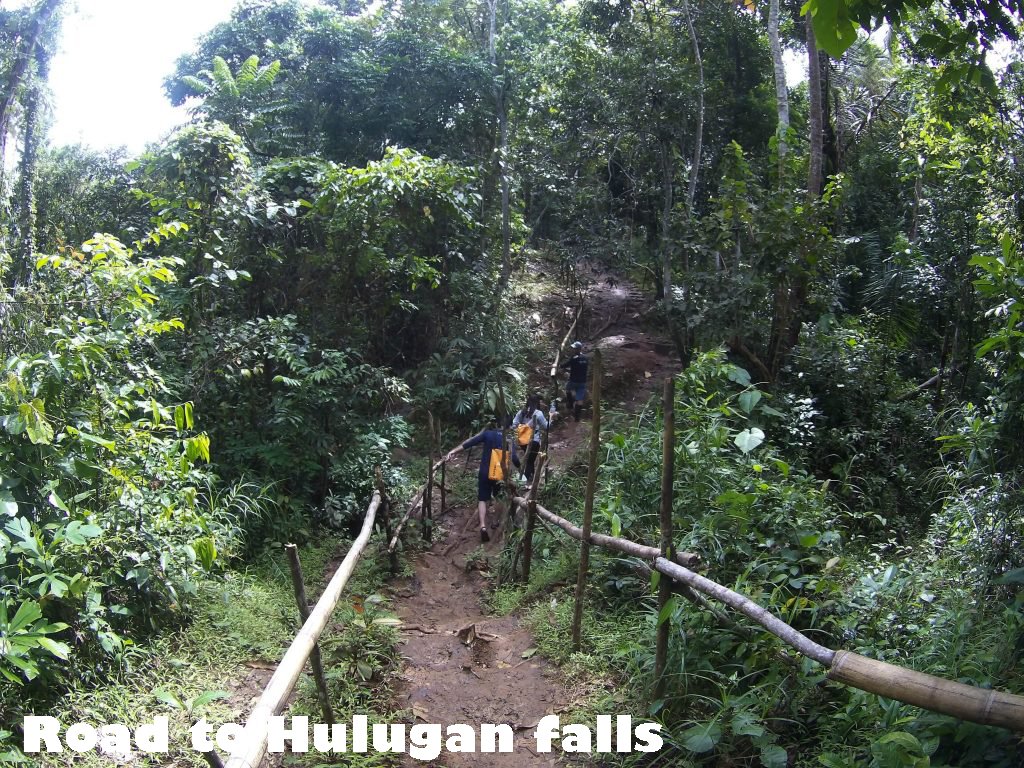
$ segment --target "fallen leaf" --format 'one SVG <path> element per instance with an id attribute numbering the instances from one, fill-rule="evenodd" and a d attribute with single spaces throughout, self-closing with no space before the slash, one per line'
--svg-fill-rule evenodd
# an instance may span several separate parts
<path id="1" fill-rule="evenodd" d="M 536 654 L 538 649 L 535 647 L 531 647 L 522 652 L 521 657 L 524 659 L 530 659 Z"/>
<path id="2" fill-rule="evenodd" d="M 645 371 L 644 374 L 645 379 L 648 379 L 652 377 L 652 373 L 648 371 Z"/>
<path id="3" fill-rule="evenodd" d="M 428 720 L 427 716 L 429 712 L 426 708 L 421 706 L 415 703 L 412 707 L 413 717 L 425 722 Z"/>

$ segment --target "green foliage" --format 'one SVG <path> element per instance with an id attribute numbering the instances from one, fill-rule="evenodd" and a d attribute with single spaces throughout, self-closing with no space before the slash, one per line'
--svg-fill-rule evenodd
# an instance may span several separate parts
<path id="1" fill-rule="evenodd" d="M 209 436 L 195 430 L 192 403 L 176 402 L 165 380 L 151 365 L 147 351 L 160 337 L 181 329 L 181 321 L 163 314 L 159 299 L 163 286 L 174 283 L 179 258 L 146 255 L 146 248 L 185 229 L 180 225 L 165 225 L 131 251 L 112 237 L 97 237 L 69 256 L 40 257 L 35 288 L 14 294 L 35 311 L 12 314 L 0 391 L 0 498 L 4 519 L 0 540 L 1 605 L 5 616 L 13 616 L 4 655 L 6 677 L 20 669 L 24 680 L 60 678 L 69 672 L 82 679 L 98 679 L 118 668 L 131 637 L 179 616 L 201 579 L 234 553 L 241 540 L 239 533 L 199 489 L 214 481 L 204 464 L 210 460 Z"/>
<path id="2" fill-rule="evenodd" d="M 253 472 L 260 477 L 281 479 L 276 491 L 286 507 L 314 502 L 326 505 L 326 520 L 338 526 L 362 515 L 374 487 L 374 468 L 383 467 L 391 484 L 401 484 L 401 477 L 389 471 L 391 451 L 408 440 L 408 428 L 401 416 L 381 417 L 408 397 L 406 385 L 383 369 L 367 364 L 354 352 L 319 348 L 299 329 L 293 316 L 248 321 L 235 326 L 208 330 L 200 339 L 205 351 L 200 364 L 216 366 L 217 381 L 202 393 L 218 420 L 212 430 L 218 450 L 216 462 L 227 476 Z M 287 534 L 281 518 L 270 517 L 256 524 L 252 540 L 257 543 L 267 537 L 280 542 Z"/>
<path id="3" fill-rule="evenodd" d="M 820 478 L 832 481 L 831 492 L 843 503 L 848 526 L 859 534 L 876 534 L 887 529 L 904 532 L 904 536 L 918 535 L 941 500 L 928 480 L 940 459 L 934 447 L 934 412 L 925 399 L 907 397 L 916 385 L 899 375 L 898 352 L 873 330 L 888 327 L 884 320 L 826 317 L 804 333 L 802 344 L 796 349 L 786 375 L 789 390 L 784 399 L 791 417 L 785 424 L 785 442 Z"/>

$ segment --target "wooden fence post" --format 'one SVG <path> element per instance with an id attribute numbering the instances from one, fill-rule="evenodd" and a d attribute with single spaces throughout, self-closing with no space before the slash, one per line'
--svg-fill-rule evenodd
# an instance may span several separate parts
<path id="1" fill-rule="evenodd" d="M 381 513 L 383 520 L 386 542 L 390 542 L 393 537 L 393 531 L 392 508 L 391 501 L 388 495 L 381 467 L 377 466 L 375 469 L 375 474 L 376 486 L 381 498 Z M 398 556 L 396 550 L 388 548 L 390 570 L 394 573 L 398 571 Z"/>
<path id="2" fill-rule="evenodd" d="M 431 541 L 433 532 L 432 506 L 434 482 L 434 421 L 432 413 L 428 412 L 428 426 L 430 436 L 428 454 L 428 468 L 426 488 L 423 500 L 422 513 L 423 533 L 424 540 Z"/>
<path id="3" fill-rule="evenodd" d="M 673 536 L 672 524 L 674 464 L 674 379 L 665 379 L 663 391 L 663 436 L 662 447 L 663 453 L 660 508 L 661 557 L 672 560 Z M 662 614 L 671 597 L 672 587 L 670 579 L 660 575 L 658 590 L 658 618 L 655 661 L 655 679 L 654 698 L 659 699 L 663 697 L 666 685 L 665 675 L 668 653 L 670 622 Z"/>
<path id="4" fill-rule="evenodd" d="M 304 585 L 304 580 L 296 544 L 288 544 L 285 549 L 289 560 L 295 596 L 298 606 L 299 613 L 303 624 L 308 620 L 310 613 Z M 314 644 L 310 656 L 310 660 L 313 671 L 325 724 L 329 725 L 334 723 L 333 713 L 318 644 Z"/>
<path id="5" fill-rule="evenodd" d="M 572 641 L 573 649 L 579 651 L 581 644 L 581 630 L 585 583 L 587 579 L 589 567 L 589 553 L 597 470 L 597 465 L 600 435 L 600 417 L 601 413 L 600 392 L 602 380 L 602 367 L 600 350 L 595 350 L 591 363 L 592 375 L 591 397 L 592 401 L 592 421 L 588 476 L 583 523 L 583 529 L 578 576 L 575 593 L 575 601 L 572 628 Z"/>
<path id="6" fill-rule="evenodd" d="M 537 457 L 528 500 L 523 545 L 523 582 L 529 584 L 532 555 L 533 532 L 535 528 L 537 512 L 536 512 L 539 481 L 547 461 L 547 455 L 542 453 Z"/>
<path id="7" fill-rule="evenodd" d="M 442 462 L 440 469 L 441 475 L 440 500 L 440 515 L 445 516 L 447 506 L 446 503 L 447 482 L 446 475 L 446 466 L 447 462 Z"/>

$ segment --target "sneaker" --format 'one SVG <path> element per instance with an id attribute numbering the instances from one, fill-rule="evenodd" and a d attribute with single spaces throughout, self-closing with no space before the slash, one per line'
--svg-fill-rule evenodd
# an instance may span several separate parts
<path id="1" fill-rule="evenodd" d="M 490 537 L 488 532 L 486 528 L 481 528 L 480 534 L 481 542 L 486 543 L 490 541 Z"/>

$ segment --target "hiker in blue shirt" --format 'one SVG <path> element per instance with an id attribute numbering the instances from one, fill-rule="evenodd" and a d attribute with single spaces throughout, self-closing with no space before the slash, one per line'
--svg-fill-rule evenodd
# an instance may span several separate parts
<path id="1" fill-rule="evenodd" d="M 482 542 L 488 542 L 490 538 L 488 531 L 486 518 L 488 502 L 492 501 L 496 489 L 499 483 L 489 479 L 489 472 L 492 450 L 504 450 L 504 436 L 502 431 L 498 429 L 496 420 L 492 418 L 483 430 L 447 453 L 444 457 L 444 461 L 449 461 L 460 452 L 471 448 L 477 445 L 483 446 L 480 464 L 478 472 L 478 511 L 480 523 L 480 534 Z"/>
<path id="2" fill-rule="evenodd" d="M 517 412 L 512 422 L 513 439 L 512 444 L 512 462 L 518 468 L 522 468 L 522 463 L 518 454 L 517 448 L 525 452 L 525 466 L 522 479 L 528 482 L 532 480 L 536 458 L 540 451 L 542 431 L 549 429 L 549 423 L 540 407 L 540 396 L 532 393 L 528 398 L 524 407 Z"/>
<path id="3" fill-rule="evenodd" d="M 583 353 L 583 344 L 579 340 L 570 345 L 575 354 L 569 359 L 560 364 L 560 368 L 569 368 L 569 381 L 566 388 L 566 398 L 568 407 L 572 410 L 575 420 L 579 422 L 583 404 L 587 395 L 587 383 L 589 364 L 589 359 Z"/>

